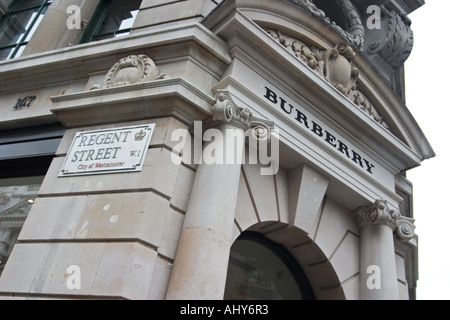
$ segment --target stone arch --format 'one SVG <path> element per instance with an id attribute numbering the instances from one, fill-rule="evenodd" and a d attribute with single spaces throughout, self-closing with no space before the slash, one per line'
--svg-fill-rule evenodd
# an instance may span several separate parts
<path id="1" fill-rule="evenodd" d="M 326 188 L 321 188 L 310 181 L 321 181 L 320 175 L 306 165 L 288 170 L 282 169 L 274 176 L 263 176 L 259 174 L 259 166 L 253 165 L 243 165 L 239 189 L 239 194 L 235 216 L 235 224 L 234 241 L 245 231 L 257 232 L 277 244 L 282 245 L 302 268 L 310 283 L 317 299 L 324 300 L 328 299 L 332 300 L 359 299 L 359 231 L 355 220 L 350 211 L 346 209 L 336 201 L 326 195 Z M 302 194 L 309 194 L 308 199 L 300 199 Z M 297 210 L 296 217 L 293 217 L 293 210 Z M 315 205 L 305 203 L 314 201 Z M 323 180 L 322 185 L 328 185 Z"/>

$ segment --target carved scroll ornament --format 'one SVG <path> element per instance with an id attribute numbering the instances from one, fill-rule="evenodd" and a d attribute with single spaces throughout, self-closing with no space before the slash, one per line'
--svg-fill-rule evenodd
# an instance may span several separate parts
<path id="1" fill-rule="evenodd" d="M 403 18 L 394 11 L 388 11 L 383 5 L 382 7 L 384 16 L 383 23 L 386 27 L 376 33 L 372 40 L 366 43 L 366 49 L 368 53 L 377 53 L 390 65 L 395 69 L 401 67 L 411 54 L 414 44 L 414 36 L 409 24 L 409 21 L 404 21 L 408 18 Z M 383 32 L 383 35 L 378 33 Z"/>
<path id="2" fill-rule="evenodd" d="M 208 120 L 207 127 L 211 127 L 218 123 L 224 122 L 227 123 L 231 123 L 241 128 L 245 131 L 250 130 L 252 137 L 257 141 L 264 141 L 269 142 L 271 138 L 271 134 L 274 129 L 274 122 L 254 117 L 250 109 L 237 106 L 233 101 L 228 91 L 218 92 L 216 102 L 212 109 L 212 118 Z"/>
<path id="3" fill-rule="evenodd" d="M 389 227 L 393 230 L 400 241 L 408 241 L 414 237 L 415 231 L 414 219 L 402 216 L 397 210 L 393 210 L 388 207 L 387 201 L 378 201 L 371 206 L 359 208 L 354 212 L 359 226 L 361 228 L 367 225 L 377 224 L 390 226 Z"/>
<path id="4" fill-rule="evenodd" d="M 109 71 L 104 81 L 103 88 L 108 88 L 128 85 L 146 82 L 164 78 L 166 75 L 161 74 L 152 59 L 145 55 L 130 55 L 130 56 L 123 58 L 114 65 Z"/>
<path id="5" fill-rule="evenodd" d="M 389 125 L 385 122 L 383 118 L 377 111 L 366 95 L 357 89 L 357 82 L 359 73 L 358 69 L 354 66 L 353 61 L 355 54 L 352 48 L 342 43 L 334 48 L 326 50 L 318 48 L 314 46 L 309 46 L 297 39 L 288 36 L 276 30 L 268 29 L 267 32 L 294 55 L 332 85 L 369 116 L 387 130 L 390 131 Z"/>

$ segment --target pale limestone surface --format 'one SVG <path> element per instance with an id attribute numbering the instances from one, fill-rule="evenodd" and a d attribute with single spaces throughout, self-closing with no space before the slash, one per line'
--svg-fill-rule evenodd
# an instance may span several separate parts
<path id="1" fill-rule="evenodd" d="M 408 299 L 417 278 L 417 237 L 402 242 L 391 225 L 379 222 L 365 226 L 358 225 L 354 209 L 367 208 L 380 198 L 397 212 L 403 199 L 397 191 L 400 186 L 407 196 L 412 195 L 400 173 L 419 164 L 434 153 L 404 104 L 359 51 L 352 61 L 337 57 L 346 67 L 359 69 L 357 84 L 370 94 L 371 101 L 391 127 L 391 133 L 377 123 L 325 79 L 288 50 L 293 47 L 265 32 L 268 27 L 285 30 L 291 40 L 300 39 L 329 53 L 344 40 L 341 34 L 310 13 L 286 1 L 229 0 L 212 13 L 219 1 L 156 1 L 144 0 L 130 36 L 71 47 L 66 47 L 80 33 L 60 34 L 64 16 L 54 5 L 27 49 L 29 54 L 19 59 L 0 63 L 0 107 L 4 116 L 0 121 L 1 130 L 61 121 L 67 129 L 19 238 L 0 280 L 0 299 L 110 298 L 125 299 L 222 299 L 231 245 L 245 231 L 257 232 L 287 249 L 303 269 L 318 299 Z M 172 163 L 173 149 L 179 142 L 170 138 L 176 129 L 188 130 L 194 122 L 210 119 L 219 97 L 218 92 L 227 92 L 236 108 L 251 111 L 256 118 L 275 121 L 281 140 L 279 171 L 273 176 L 260 176 L 261 165 L 210 166 Z M 153 123 L 156 125 L 142 172 L 59 178 L 58 175 L 76 132 Z M 380 174 L 372 176 L 358 168 L 317 136 L 268 102 L 264 95 L 267 86 L 309 114 L 325 127 L 372 158 L 380 168 Z M 121 59 L 131 55 L 147 55 L 165 76 L 151 81 L 110 88 L 101 87 L 110 69 Z M 387 275 L 381 291 L 369 291 L 366 286 L 367 267 L 378 264 Z M 82 272 L 81 290 L 70 290 L 67 285 L 69 265 L 78 265 Z M 38 97 L 32 108 L 13 113 L 12 106 L 17 98 L 34 94 Z M 92 1 L 78 1 L 88 16 Z M 0 0 L 2 10 L 9 1 Z M 52 42 L 49 32 L 59 39 Z M 397 224 L 399 217 L 388 216 Z"/>

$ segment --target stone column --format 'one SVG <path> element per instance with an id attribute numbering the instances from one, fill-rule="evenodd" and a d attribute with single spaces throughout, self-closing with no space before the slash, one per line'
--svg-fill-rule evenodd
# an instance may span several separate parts
<path id="1" fill-rule="evenodd" d="M 22 56 L 28 55 L 79 44 L 81 38 L 87 23 L 91 18 L 100 0 L 55 0 L 49 7 L 46 12 L 42 21 L 23 52 Z M 80 10 L 80 18 L 81 28 L 68 28 L 68 20 L 75 12 L 67 10 L 71 6 L 77 6 Z"/>
<path id="2" fill-rule="evenodd" d="M 400 215 L 398 211 L 389 209 L 387 201 L 377 201 L 373 206 L 359 208 L 355 212 L 357 221 L 360 228 L 360 246 L 361 300 L 399 300 L 394 241 L 394 236 L 396 236 L 402 241 L 409 241 L 414 235 L 414 220 Z"/>
<path id="3" fill-rule="evenodd" d="M 189 205 L 185 218 L 166 298 L 170 300 L 222 300 L 224 294 L 230 250 L 233 240 L 234 219 L 237 201 L 241 168 L 245 147 L 245 133 L 252 125 L 254 119 L 248 109 L 243 109 L 236 106 L 227 93 L 221 93 L 213 110 L 213 116 L 212 121 L 208 121 L 209 129 L 206 134 L 213 134 L 216 140 L 203 146 L 203 163 L 198 166 Z M 212 143 L 219 154 L 223 151 L 223 164 L 212 163 L 207 158 L 211 153 Z M 218 143 L 217 136 L 222 136 L 224 140 Z M 230 151 L 235 161 L 230 162 Z"/>

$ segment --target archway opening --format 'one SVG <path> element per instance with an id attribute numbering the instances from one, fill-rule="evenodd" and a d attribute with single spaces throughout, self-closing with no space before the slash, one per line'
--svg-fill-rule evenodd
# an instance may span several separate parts
<path id="1" fill-rule="evenodd" d="M 315 299 L 311 286 L 299 264 L 294 259 L 288 251 L 283 247 L 266 238 L 262 234 L 251 232 L 245 232 L 236 240 L 231 249 L 224 300 L 311 300 Z"/>

